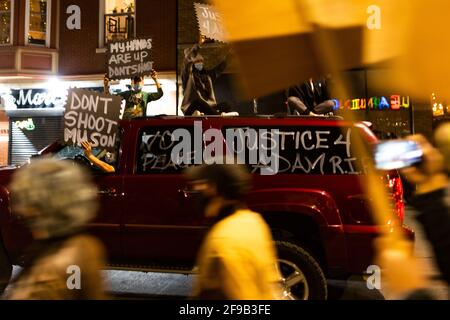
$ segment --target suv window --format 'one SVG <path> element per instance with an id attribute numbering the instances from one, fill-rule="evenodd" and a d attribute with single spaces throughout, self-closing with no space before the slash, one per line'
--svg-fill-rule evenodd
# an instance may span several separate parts
<path id="1" fill-rule="evenodd" d="M 346 127 L 326 126 L 322 127 L 300 126 L 293 127 L 283 126 L 236 127 L 231 126 L 222 128 L 222 135 L 227 145 L 228 150 L 236 156 L 245 158 L 245 162 L 253 172 L 259 172 L 260 168 L 266 167 L 261 159 L 260 152 L 265 148 L 278 147 L 275 152 L 264 152 L 267 157 L 278 162 L 279 166 L 276 173 L 285 174 L 307 174 L 336 175 L 361 174 L 363 165 L 354 153 L 352 146 L 353 138 L 358 129 L 354 127 Z M 141 130 L 137 143 L 138 154 L 136 168 L 136 174 L 169 173 L 180 173 L 188 164 L 175 164 L 171 157 L 174 147 L 178 144 L 178 140 L 173 138 L 176 129 L 188 130 L 191 139 L 187 157 L 192 160 L 188 163 L 192 165 L 195 153 L 194 142 L 194 127 L 165 127 L 148 127 Z M 265 146 L 260 135 L 266 138 L 269 143 Z M 202 141 L 202 152 L 204 146 Z"/>
<path id="2" fill-rule="evenodd" d="M 183 127 L 173 126 L 171 127 L 149 127 L 142 129 L 139 135 L 137 149 L 138 151 L 136 172 L 137 174 L 172 173 L 180 173 L 188 165 L 182 164 L 178 165 L 171 160 L 171 153 L 174 147 L 179 142 L 172 138 L 175 130 L 180 129 L 187 130 L 190 134 L 192 147 L 194 145 L 193 136 L 194 138 L 193 127 Z"/>
<path id="3" fill-rule="evenodd" d="M 315 127 L 307 126 L 295 127 L 281 126 L 275 127 L 271 126 L 257 127 L 230 127 L 222 128 L 222 133 L 226 139 L 229 148 L 236 156 L 245 157 L 245 163 L 249 165 L 254 173 L 263 165 L 258 157 L 258 164 L 250 157 L 251 152 L 258 153 L 262 143 L 258 138 L 262 131 L 272 132 L 272 137 L 278 140 L 277 154 L 268 156 L 274 156 L 279 162 L 278 173 L 287 174 L 312 174 L 327 175 L 362 174 L 362 161 L 356 157 L 352 146 L 355 135 L 359 130 L 354 127 L 337 127 L 333 126 Z"/>

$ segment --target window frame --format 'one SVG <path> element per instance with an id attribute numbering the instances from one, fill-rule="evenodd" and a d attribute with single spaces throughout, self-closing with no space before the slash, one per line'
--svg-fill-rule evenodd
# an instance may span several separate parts
<path id="1" fill-rule="evenodd" d="M 10 0 L 10 41 L 9 43 L 5 43 L 1 44 L 0 42 L 0 47 L 5 46 L 12 46 L 14 41 L 13 37 L 14 35 L 13 29 L 14 27 L 14 14 L 15 4 L 15 0 Z"/>
<path id="2" fill-rule="evenodd" d="M 99 0 L 99 32 L 98 45 L 98 49 L 105 49 L 107 44 L 105 40 L 106 34 L 105 26 L 106 2 L 108 0 Z M 136 37 L 136 21 L 137 5 L 137 1 L 133 0 L 134 4 L 134 27 L 133 25 L 134 30 L 133 31 L 134 37 Z"/>
<path id="3" fill-rule="evenodd" d="M 46 23 L 46 34 L 45 45 L 44 45 L 29 43 L 28 35 L 30 30 L 29 31 L 30 17 L 30 0 L 26 0 L 25 9 L 25 33 L 24 38 L 25 42 L 24 42 L 26 46 L 44 47 L 48 48 L 50 47 L 51 31 L 51 16 L 52 0 L 46 0 L 47 2 Z"/>

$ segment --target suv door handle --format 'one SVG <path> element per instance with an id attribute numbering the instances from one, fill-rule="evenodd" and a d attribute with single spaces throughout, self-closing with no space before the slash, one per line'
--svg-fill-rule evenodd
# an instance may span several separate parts
<path id="1" fill-rule="evenodd" d="M 103 188 L 105 189 L 100 189 L 98 192 L 99 194 L 107 196 L 116 196 L 117 194 L 117 190 L 114 188 Z"/>

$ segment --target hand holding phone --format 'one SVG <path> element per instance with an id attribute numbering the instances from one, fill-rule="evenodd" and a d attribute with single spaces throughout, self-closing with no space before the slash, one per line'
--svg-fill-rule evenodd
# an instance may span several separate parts
<path id="1" fill-rule="evenodd" d="M 447 188 L 448 184 L 448 178 L 444 171 L 444 158 L 440 152 L 435 148 L 421 135 L 414 135 L 407 138 L 417 143 L 420 147 L 423 153 L 422 160 L 420 166 L 411 166 L 403 168 L 400 172 L 406 179 L 408 181 L 416 186 L 415 194 L 423 194 Z"/>

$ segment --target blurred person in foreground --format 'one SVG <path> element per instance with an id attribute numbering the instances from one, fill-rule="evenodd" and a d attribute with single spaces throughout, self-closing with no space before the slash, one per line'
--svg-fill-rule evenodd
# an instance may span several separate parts
<path id="1" fill-rule="evenodd" d="M 416 209 L 418 213 L 415 218 L 423 227 L 425 234 L 433 249 L 437 265 L 447 286 L 450 282 L 450 205 L 446 201 L 446 192 L 449 187 L 448 176 L 450 170 L 449 159 L 444 159 L 443 154 L 436 149 L 421 135 L 415 135 L 407 138 L 416 142 L 421 146 L 423 153 L 423 162 L 419 165 L 409 167 L 401 170 L 402 175 L 411 183 L 416 185 L 416 189 L 410 204 Z M 390 242 L 385 238 L 377 239 L 378 263 L 386 268 L 383 272 L 389 286 L 399 293 L 402 298 L 413 300 L 434 299 L 433 295 L 426 289 L 425 277 L 421 275 L 423 267 L 418 262 L 413 260 L 407 252 L 412 252 L 412 244 L 402 241 L 395 243 Z M 441 142 L 441 147 L 450 148 L 450 136 L 443 139 L 447 142 Z M 450 126 L 445 129 L 450 133 Z M 450 155 L 447 150 L 446 156 Z"/>
<path id="2" fill-rule="evenodd" d="M 59 300 L 78 299 L 105 299 L 104 286 L 100 270 L 105 266 L 104 248 L 99 241 L 85 233 L 86 224 L 95 216 L 98 207 L 97 196 L 97 189 L 83 170 L 72 162 L 50 159 L 42 159 L 22 168 L 15 174 L 11 183 L 12 209 L 28 227 L 33 237 L 33 243 L 27 253 L 27 264 L 12 284 L 6 295 L 7 299 Z M 77 274 L 75 270 L 79 270 L 79 279 L 70 276 Z"/>
<path id="3" fill-rule="evenodd" d="M 194 297 L 200 299 L 253 300 L 281 299 L 280 275 L 277 270 L 277 264 L 276 251 L 269 227 L 260 215 L 248 209 L 242 201 L 251 184 L 251 175 L 244 166 L 212 164 L 187 168 L 186 176 L 191 185 L 193 191 L 199 192 L 199 204 L 198 208 L 211 223 L 211 227 L 204 241 L 197 260 L 198 276 L 194 285 Z"/>
<path id="4" fill-rule="evenodd" d="M 439 137 L 439 132 L 446 132 L 450 135 L 450 123 L 436 131 L 436 140 L 439 150 L 434 148 L 423 136 L 417 135 L 409 137 L 421 146 L 424 156 L 423 162 L 420 166 L 410 167 L 402 170 L 401 172 L 407 180 L 416 185 L 416 191 L 411 203 L 414 208 L 419 212 L 416 218 L 422 226 L 426 236 L 432 246 L 435 256 L 437 264 L 445 281 L 450 285 L 450 205 L 446 201 L 447 192 L 449 187 L 448 174 L 450 171 L 450 158 L 445 158 L 444 155 L 449 156 L 450 153 L 444 149 L 450 149 L 450 136 Z"/>

